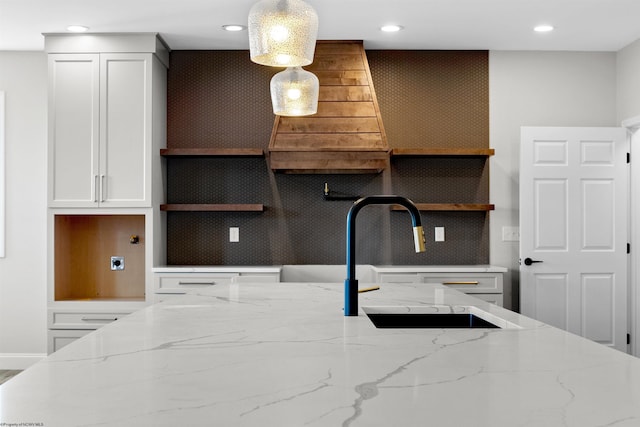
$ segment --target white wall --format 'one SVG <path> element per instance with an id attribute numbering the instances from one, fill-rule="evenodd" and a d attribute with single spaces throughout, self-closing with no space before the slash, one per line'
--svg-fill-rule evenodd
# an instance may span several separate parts
<path id="1" fill-rule="evenodd" d="M 519 309 L 519 249 L 518 242 L 502 242 L 501 237 L 502 226 L 519 226 L 519 174 L 519 142 L 521 126 L 615 126 L 620 124 L 616 119 L 616 53 L 491 51 L 490 56 L 490 145 L 497 152 L 491 159 L 490 197 L 496 208 L 490 215 L 490 251 L 492 264 L 509 268 L 505 278 L 505 307 Z"/>
<path id="2" fill-rule="evenodd" d="M 45 53 L 40 52 L 0 52 L 0 90 L 5 91 L 6 129 L 6 258 L 0 258 L 0 369 L 21 369 L 38 360 L 46 354 L 46 155 L 47 121 L 47 65 Z"/>
<path id="3" fill-rule="evenodd" d="M 617 54 L 617 122 L 640 115 L 640 83 L 640 39 L 622 49 Z"/>

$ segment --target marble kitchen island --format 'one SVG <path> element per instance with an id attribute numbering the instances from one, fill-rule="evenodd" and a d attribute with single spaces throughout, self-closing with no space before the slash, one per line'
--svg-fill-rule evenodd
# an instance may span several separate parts
<path id="1" fill-rule="evenodd" d="M 0 387 L 0 425 L 31 423 L 47 427 L 90 426 L 455 426 L 640 426 L 640 360 L 436 284 L 388 284 L 379 290 L 360 294 L 360 316 L 342 317 L 343 287 L 341 283 L 245 283 L 221 285 L 200 295 L 187 295 L 178 300 L 152 305 L 91 333 L 39 362 Z M 434 306 L 475 306 L 514 326 L 508 329 L 376 329 L 363 311 L 364 306 Z"/>

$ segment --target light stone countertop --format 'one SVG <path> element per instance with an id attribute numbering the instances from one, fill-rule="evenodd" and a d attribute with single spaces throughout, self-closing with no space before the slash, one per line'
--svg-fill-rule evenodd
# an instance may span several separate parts
<path id="1" fill-rule="evenodd" d="M 0 423 L 42 423 L 43 427 L 94 426 L 428 426 L 564 426 L 640 426 L 640 360 L 436 284 L 384 284 L 381 290 L 360 294 L 360 316 L 342 317 L 343 291 L 342 283 L 246 283 L 222 285 L 197 295 L 186 295 L 178 301 L 146 307 L 72 343 L 0 386 Z M 375 329 L 361 307 L 405 306 L 424 307 L 439 305 L 439 310 L 472 305 L 520 327 L 515 329 Z"/>
<path id="2" fill-rule="evenodd" d="M 282 267 L 278 266 L 160 266 L 152 268 L 153 273 L 280 273 Z"/>
<path id="3" fill-rule="evenodd" d="M 321 265 L 263 266 L 185 266 L 176 265 L 174 266 L 160 266 L 152 268 L 153 273 L 225 273 L 229 272 L 248 273 L 279 273 L 283 268 L 308 269 L 329 268 L 333 269 L 338 268 L 342 273 L 346 273 L 346 267 L 343 265 L 329 265 L 325 266 Z M 449 272 L 459 273 L 508 272 L 507 268 L 497 266 L 480 264 L 481 265 L 409 265 L 405 266 L 399 265 L 380 266 L 366 265 L 358 265 L 359 268 L 369 268 L 377 272 L 391 273 L 420 272 L 436 273 Z"/>
<path id="4" fill-rule="evenodd" d="M 400 265 L 380 266 L 373 266 L 373 268 L 376 272 L 385 273 L 401 273 L 405 272 L 432 273 L 503 273 L 508 271 L 508 268 L 496 266 L 479 264 L 480 265 L 412 265 L 404 266 Z"/>

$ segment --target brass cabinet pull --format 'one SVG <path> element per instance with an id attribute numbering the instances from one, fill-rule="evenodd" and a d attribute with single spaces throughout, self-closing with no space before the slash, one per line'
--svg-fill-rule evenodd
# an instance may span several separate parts
<path id="1" fill-rule="evenodd" d="M 362 288 L 358 289 L 358 293 L 362 293 L 378 290 L 381 288 L 378 286 L 371 286 L 373 287 Z"/>
<path id="2" fill-rule="evenodd" d="M 449 282 L 443 282 L 444 285 L 477 285 L 480 283 L 477 281 L 453 281 Z"/>

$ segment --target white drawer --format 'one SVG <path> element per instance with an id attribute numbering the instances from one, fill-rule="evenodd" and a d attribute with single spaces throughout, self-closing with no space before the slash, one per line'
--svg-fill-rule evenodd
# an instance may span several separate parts
<path id="1" fill-rule="evenodd" d="M 280 280 L 279 274 L 275 273 L 271 274 L 271 273 L 258 274 L 248 273 L 241 273 L 240 275 L 231 278 L 231 283 L 278 283 Z"/>
<path id="2" fill-rule="evenodd" d="M 378 282 L 381 283 L 424 283 L 419 276 L 415 273 L 378 273 Z"/>
<path id="3" fill-rule="evenodd" d="M 169 291 L 157 291 L 153 294 L 153 298 L 152 303 L 154 304 L 166 301 L 176 300 L 186 294 L 187 294 L 187 290 L 183 290 L 181 291 L 177 291 L 173 292 Z"/>
<path id="4" fill-rule="evenodd" d="M 503 293 L 502 273 L 420 273 L 417 275 L 421 278 L 420 282 L 425 283 L 440 283 L 466 293 Z"/>
<path id="5" fill-rule="evenodd" d="M 133 312 L 133 310 L 83 310 L 61 309 L 48 309 L 48 325 L 49 329 L 65 329 L 88 330 L 94 330 L 113 322 Z"/>
<path id="6" fill-rule="evenodd" d="M 84 336 L 92 332 L 92 330 L 50 330 L 48 333 L 48 353 L 50 354 L 54 352 Z"/>
<path id="7" fill-rule="evenodd" d="M 193 274 L 179 274 L 173 275 L 169 274 L 157 275 L 155 278 L 155 290 L 156 294 L 160 294 L 164 293 L 171 294 L 188 293 L 189 290 L 201 290 L 215 285 L 231 283 L 232 279 L 240 275 L 237 273 L 195 273 Z"/>

